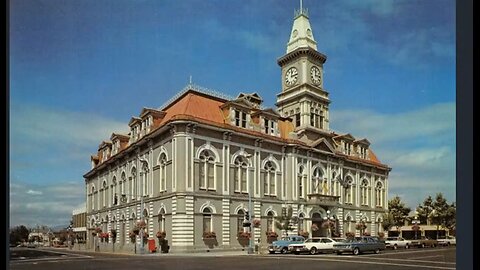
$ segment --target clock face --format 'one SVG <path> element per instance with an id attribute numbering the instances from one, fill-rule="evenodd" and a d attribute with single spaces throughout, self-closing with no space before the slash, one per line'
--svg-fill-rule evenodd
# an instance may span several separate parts
<path id="1" fill-rule="evenodd" d="M 314 65 L 311 69 L 311 79 L 313 83 L 317 85 L 321 83 L 322 78 L 321 77 L 321 73 L 319 68 L 315 66 Z"/>
<path id="2" fill-rule="evenodd" d="M 291 67 L 293 68 L 288 69 L 285 76 L 285 84 L 288 86 L 290 86 L 297 82 L 298 76 L 298 72 L 296 68 L 295 67 Z"/>

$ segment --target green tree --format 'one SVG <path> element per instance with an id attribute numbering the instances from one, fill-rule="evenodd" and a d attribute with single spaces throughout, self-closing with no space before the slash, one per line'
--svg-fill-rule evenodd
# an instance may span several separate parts
<path id="1" fill-rule="evenodd" d="M 431 196 L 429 196 L 424 200 L 423 205 L 420 205 L 420 203 L 416 209 L 420 223 L 421 224 L 426 224 L 433 209 L 433 200 Z"/>
<path id="2" fill-rule="evenodd" d="M 432 223 L 434 225 L 442 226 L 444 228 L 450 228 L 454 227 L 456 223 L 455 219 L 456 215 L 456 208 L 455 203 L 449 204 L 445 198 L 444 198 L 442 193 L 438 193 L 435 198 L 435 200 L 432 205 L 433 209 L 429 216 Z"/>
<path id="3" fill-rule="evenodd" d="M 297 223 L 298 219 L 295 217 L 293 217 L 293 210 L 291 206 L 282 208 L 282 214 L 281 216 L 276 218 L 275 223 L 276 228 L 285 232 L 285 233 L 288 237 L 288 231 L 292 231 L 293 229 L 293 225 Z"/>
<path id="4" fill-rule="evenodd" d="M 391 225 L 394 226 L 399 230 L 400 227 L 403 226 L 411 210 L 409 207 L 406 207 L 404 202 L 402 202 L 399 196 L 395 196 L 395 197 L 390 200 L 389 199 L 388 206 L 388 215 L 390 215 L 391 220 L 393 224 Z"/>
<path id="5" fill-rule="evenodd" d="M 28 235 L 29 237 L 30 230 L 25 227 L 24 225 L 20 225 L 10 229 L 10 244 L 15 245 L 22 242 L 26 242 L 28 239 Z"/>
<path id="6" fill-rule="evenodd" d="M 390 212 L 386 212 L 388 213 L 383 214 L 383 218 L 382 225 L 383 229 L 388 232 L 395 224 L 394 221 L 393 216 Z"/>

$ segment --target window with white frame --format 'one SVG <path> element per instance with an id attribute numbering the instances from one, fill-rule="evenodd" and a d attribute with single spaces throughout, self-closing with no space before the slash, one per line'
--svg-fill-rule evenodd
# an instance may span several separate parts
<path id="1" fill-rule="evenodd" d="M 346 181 L 348 181 L 347 182 L 346 186 L 344 190 L 345 192 L 345 197 L 344 195 L 345 200 L 345 204 L 346 203 L 352 204 L 353 190 L 352 183 L 353 185 L 353 181 L 349 176 Z"/>
<path id="2" fill-rule="evenodd" d="M 274 120 L 270 120 L 265 118 L 264 121 L 264 130 L 265 134 L 275 135 L 276 132 L 274 131 L 276 130 L 275 127 L 276 122 Z"/>
<path id="3" fill-rule="evenodd" d="M 276 188 L 275 184 L 276 180 L 276 167 L 274 163 L 270 161 L 268 161 L 265 163 L 263 175 L 264 189 L 264 193 L 265 195 L 274 196 L 276 195 Z"/>
<path id="4" fill-rule="evenodd" d="M 126 177 L 126 176 L 124 171 L 123 173 L 122 171 L 121 178 L 121 191 L 120 191 L 122 195 L 125 194 Z"/>
<path id="5" fill-rule="evenodd" d="M 312 177 L 312 193 L 314 194 L 318 194 L 322 188 L 323 174 L 323 173 L 320 167 L 316 167 L 314 171 Z"/>
<path id="6" fill-rule="evenodd" d="M 203 211 L 203 232 L 212 232 L 212 212 L 209 208 L 205 208 Z"/>
<path id="7" fill-rule="evenodd" d="M 274 230 L 274 225 L 273 227 L 274 221 L 274 215 L 272 211 L 269 211 L 267 214 L 267 223 L 266 221 L 267 228 L 267 232 L 273 232 Z"/>
<path id="8" fill-rule="evenodd" d="M 305 170 L 303 166 L 299 166 L 298 169 L 297 177 L 298 187 L 298 195 L 300 198 L 304 198 L 304 183 L 306 179 L 306 177 Z"/>
<path id="9" fill-rule="evenodd" d="M 351 143 L 345 142 L 344 145 L 344 154 L 349 155 L 351 155 Z"/>
<path id="10" fill-rule="evenodd" d="M 105 180 L 102 185 L 102 205 L 104 209 L 106 206 L 107 198 L 107 194 L 108 186 L 106 182 Z"/>
<path id="11" fill-rule="evenodd" d="M 131 199 L 136 200 L 137 196 L 137 174 L 135 166 L 131 171 L 130 182 L 130 186 L 131 190 L 130 195 L 131 193 Z"/>
<path id="12" fill-rule="evenodd" d="M 383 200 L 383 186 L 381 182 L 377 182 L 375 190 L 376 197 L 375 195 L 376 201 L 376 206 L 380 207 L 384 204 L 382 204 Z"/>
<path id="13" fill-rule="evenodd" d="M 118 201 L 117 186 L 118 188 L 116 177 L 114 176 L 112 180 L 112 184 L 111 189 L 112 187 L 111 193 L 112 197 L 111 200 L 113 205 L 118 205 Z"/>
<path id="14" fill-rule="evenodd" d="M 315 108 L 311 108 L 310 121 L 311 126 L 315 127 L 316 128 L 323 129 L 323 112 L 321 112 L 321 110 Z"/>
<path id="15" fill-rule="evenodd" d="M 160 187 L 160 192 L 162 192 L 166 191 L 166 165 L 167 161 L 166 154 L 164 153 L 162 153 L 159 159 L 160 170 L 159 171 L 160 178 L 160 182 L 159 189 Z"/>
<path id="16" fill-rule="evenodd" d="M 209 190 L 215 190 L 215 157 L 213 153 L 211 151 L 207 150 L 203 150 L 200 154 L 199 159 L 200 159 L 199 174 L 199 187 L 200 189 Z"/>
<path id="17" fill-rule="evenodd" d="M 239 110 L 234 110 L 235 114 L 235 124 L 236 126 L 246 128 L 247 120 L 247 113 L 244 112 Z"/>
<path id="18" fill-rule="evenodd" d="M 158 231 L 162 232 L 165 231 L 165 213 L 164 209 L 162 209 L 159 214 L 158 217 Z"/>
<path id="19" fill-rule="evenodd" d="M 243 224 L 244 218 L 245 213 L 244 212 L 241 208 L 237 213 L 237 232 L 243 232 L 244 230 Z"/>
<path id="20" fill-rule="evenodd" d="M 368 181 L 364 179 L 361 184 L 360 189 L 361 206 L 362 205 L 368 205 Z"/>
<path id="21" fill-rule="evenodd" d="M 247 186 L 247 175 L 248 161 L 245 157 L 241 156 L 237 156 L 234 162 L 235 169 L 234 178 L 234 190 L 235 192 L 239 192 L 248 193 Z"/>
<path id="22" fill-rule="evenodd" d="M 91 191 L 91 198 L 90 196 L 91 200 L 90 204 L 91 206 L 91 210 L 95 210 L 95 192 L 96 194 L 95 188 L 96 187 L 92 186 Z"/>

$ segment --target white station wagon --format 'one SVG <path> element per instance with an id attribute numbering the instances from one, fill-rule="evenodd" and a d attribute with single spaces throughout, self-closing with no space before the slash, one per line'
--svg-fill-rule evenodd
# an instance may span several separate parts
<path id="1" fill-rule="evenodd" d="M 325 237 L 314 237 L 316 238 L 311 238 L 307 239 L 304 243 L 298 244 L 290 244 L 288 248 L 290 252 L 294 253 L 295 254 L 306 253 L 315 254 L 321 252 L 332 252 L 333 250 L 333 244 L 337 242 L 331 238 Z"/>

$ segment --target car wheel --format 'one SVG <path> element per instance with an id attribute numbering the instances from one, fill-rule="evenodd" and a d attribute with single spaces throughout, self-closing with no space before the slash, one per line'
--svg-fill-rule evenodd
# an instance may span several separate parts
<path id="1" fill-rule="evenodd" d="M 374 253 L 375 251 L 375 254 L 379 254 L 380 253 L 380 249 L 376 248 L 378 249 L 375 249 Z"/>
<path id="2" fill-rule="evenodd" d="M 270 254 L 274 254 L 276 252 L 272 251 L 269 251 Z"/>
<path id="3" fill-rule="evenodd" d="M 450 246 L 450 242 L 447 242 L 446 246 Z"/>
<path id="4" fill-rule="evenodd" d="M 397 249 L 397 245 L 396 244 L 393 246 L 393 250 L 396 250 Z"/>
<path id="5" fill-rule="evenodd" d="M 314 247 L 313 246 L 310 250 L 310 254 L 313 255 L 315 255 L 317 253 L 317 249 Z"/>
<path id="6" fill-rule="evenodd" d="M 407 244 L 406 243 L 405 249 L 409 249 L 409 245 Z"/>
<path id="7" fill-rule="evenodd" d="M 353 255 L 358 255 L 360 252 L 358 248 L 354 248 L 353 253 Z"/>
<path id="8" fill-rule="evenodd" d="M 281 251 L 282 254 L 286 254 L 287 252 L 287 248 L 283 248 Z"/>
<path id="9" fill-rule="evenodd" d="M 421 245 L 422 248 L 425 248 L 425 244 L 423 242 Z"/>

